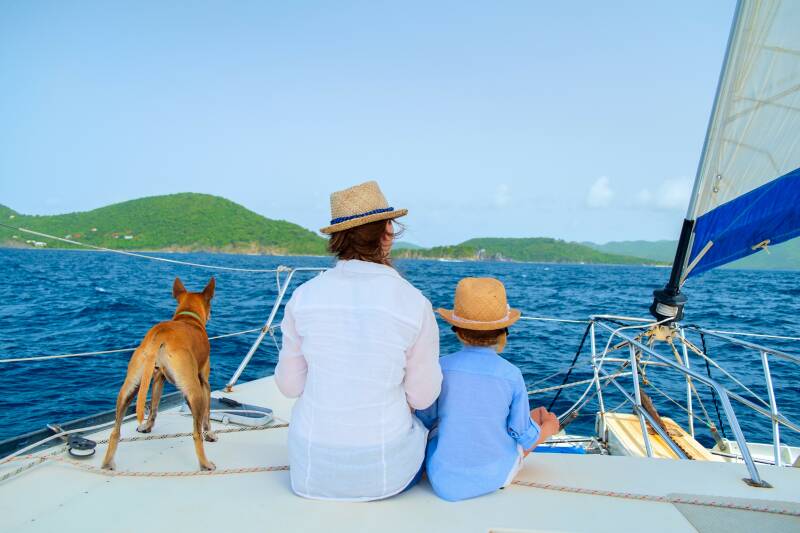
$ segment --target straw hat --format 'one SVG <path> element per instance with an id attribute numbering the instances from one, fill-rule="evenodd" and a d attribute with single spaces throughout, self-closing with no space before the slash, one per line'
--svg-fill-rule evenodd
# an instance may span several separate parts
<path id="1" fill-rule="evenodd" d="M 450 310 L 439 308 L 437 311 L 445 321 L 457 327 L 470 330 L 486 331 L 505 328 L 513 324 L 520 318 L 521 312 L 508 306 L 504 285 L 498 280 L 494 278 L 463 278 L 458 283 L 455 294 L 454 309 Z"/>
<path id="2" fill-rule="evenodd" d="M 389 206 L 386 199 L 375 181 L 369 181 L 349 188 L 332 193 L 330 197 L 331 213 L 331 225 L 321 229 L 322 233 L 329 234 L 377 221 L 397 218 L 407 214 L 407 209 L 395 209 Z"/>

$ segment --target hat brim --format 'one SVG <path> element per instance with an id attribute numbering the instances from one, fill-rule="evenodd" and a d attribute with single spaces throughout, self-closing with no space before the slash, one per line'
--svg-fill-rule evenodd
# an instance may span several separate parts
<path id="1" fill-rule="evenodd" d="M 509 309 L 508 318 L 502 321 L 483 322 L 477 321 L 464 321 L 455 316 L 453 310 L 440 308 L 436 310 L 440 316 L 448 323 L 459 328 L 470 330 L 485 331 L 501 329 L 511 326 L 521 318 L 521 311 L 516 309 Z"/>
<path id="2" fill-rule="evenodd" d="M 330 234 L 349 229 L 369 223 L 378 221 L 398 218 L 407 214 L 408 210 L 406 209 L 397 209 L 390 211 L 369 215 L 349 220 L 325 227 L 320 229 L 320 232 L 324 234 Z"/>

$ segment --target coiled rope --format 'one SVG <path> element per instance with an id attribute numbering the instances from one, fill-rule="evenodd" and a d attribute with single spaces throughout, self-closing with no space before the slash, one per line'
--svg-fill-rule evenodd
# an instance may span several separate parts
<path id="1" fill-rule="evenodd" d="M 272 273 L 283 272 L 291 270 L 288 266 L 280 266 L 270 269 L 256 269 L 232 267 L 213 265 L 183 261 L 121 250 L 98 246 L 52 235 L 24 228 L 12 226 L 1 222 L 0 226 L 10 229 L 82 247 L 110 253 L 115 253 L 128 256 L 181 265 L 207 269 L 239 272 L 260 273 Z"/>

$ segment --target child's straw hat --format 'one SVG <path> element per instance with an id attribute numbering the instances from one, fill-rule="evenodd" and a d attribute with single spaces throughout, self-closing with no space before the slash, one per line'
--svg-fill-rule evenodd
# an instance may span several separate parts
<path id="1" fill-rule="evenodd" d="M 323 233 L 328 234 L 345 230 L 375 221 L 398 218 L 407 214 L 407 209 L 395 209 L 389 206 L 386 199 L 375 181 L 369 181 L 349 188 L 332 193 L 330 197 L 331 213 L 330 225 L 319 230 Z"/>
<path id="2" fill-rule="evenodd" d="M 501 282 L 494 278 L 463 278 L 458 283 L 455 294 L 454 309 L 450 310 L 439 308 L 437 311 L 446 322 L 463 329 L 485 331 L 505 328 L 516 322 L 521 316 L 521 312 L 508 306 L 505 288 Z"/>

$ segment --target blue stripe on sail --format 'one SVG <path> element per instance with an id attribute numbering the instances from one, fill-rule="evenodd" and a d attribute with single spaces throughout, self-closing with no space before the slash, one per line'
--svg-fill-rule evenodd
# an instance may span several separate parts
<path id="1" fill-rule="evenodd" d="M 689 276 L 695 275 L 744 257 L 757 252 L 752 247 L 768 239 L 771 246 L 800 235 L 800 167 L 745 194 L 717 207 L 697 219 L 694 230 L 695 235 L 689 261 L 690 264 L 699 254 L 710 240 L 714 243 L 693 269 L 689 272 Z"/>

